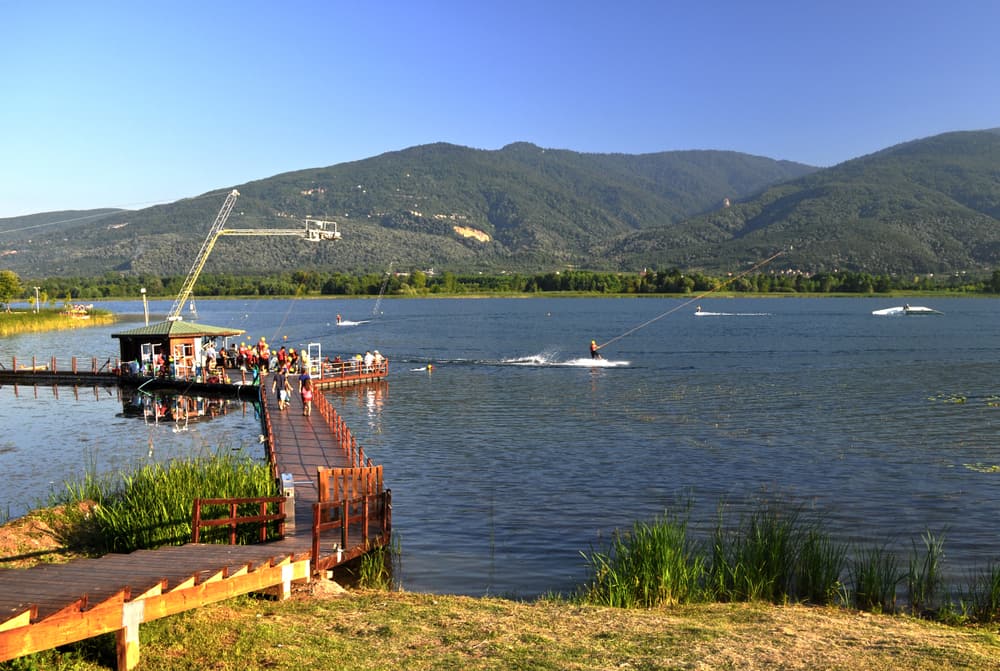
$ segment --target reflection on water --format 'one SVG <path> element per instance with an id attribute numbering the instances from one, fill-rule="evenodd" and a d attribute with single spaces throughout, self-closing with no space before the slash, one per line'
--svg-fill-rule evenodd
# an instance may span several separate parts
<path id="1" fill-rule="evenodd" d="M 182 424 L 186 427 L 190 421 L 204 421 L 226 414 L 244 404 L 234 399 L 212 398 L 160 393 L 148 393 L 136 391 L 129 394 L 123 394 L 123 414 L 127 417 L 140 417 L 147 423 L 174 422 L 176 426 Z"/>
<path id="2" fill-rule="evenodd" d="M 0 488 L 0 516 L 20 516 L 32 508 L 47 504 L 50 494 L 62 490 L 65 483 L 79 480 L 88 473 L 107 473 L 129 469 L 150 461 L 161 461 L 210 454 L 217 450 L 241 450 L 257 459 L 264 456 L 259 439 L 260 427 L 254 404 L 235 400 L 146 394 L 114 387 L 78 387 L 7 385 L 0 387 L 0 419 L 6 429 L 0 443 L 0 472 L 5 473 Z"/>

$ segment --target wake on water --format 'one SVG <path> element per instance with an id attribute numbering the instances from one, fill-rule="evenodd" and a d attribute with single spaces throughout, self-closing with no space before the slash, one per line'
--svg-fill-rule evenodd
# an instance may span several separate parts
<path id="1" fill-rule="evenodd" d="M 625 360 L 612 360 L 601 358 L 584 357 L 562 361 L 556 360 L 556 355 L 548 353 L 542 353 L 523 357 L 505 359 L 500 362 L 501 365 L 509 365 L 550 367 L 559 366 L 601 368 L 619 367 L 628 366 L 630 362 Z"/>
<path id="2" fill-rule="evenodd" d="M 771 316 L 771 313 L 762 312 L 750 313 L 711 312 L 699 310 L 694 313 L 695 316 L 702 317 L 736 316 L 740 317 L 759 316 Z"/>
<path id="3" fill-rule="evenodd" d="M 516 357 L 498 360 L 478 360 L 468 359 L 438 360 L 431 365 L 436 367 L 442 365 L 473 365 L 496 366 L 549 367 L 611 368 L 630 366 L 630 362 L 626 360 L 595 359 L 587 357 L 565 360 L 558 360 L 556 355 L 549 352 L 521 357 Z M 410 372 L 428 371 L 428 365 L 414 368 L 409 368 Z"/>

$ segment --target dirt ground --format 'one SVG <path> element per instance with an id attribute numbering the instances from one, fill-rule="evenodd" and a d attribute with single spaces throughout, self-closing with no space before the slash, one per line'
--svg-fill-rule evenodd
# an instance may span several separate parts
<path id="1" fill-rule="evenodd" d="M 61 532 L 68 527 L 66 507 L 59 507 L 37 511 L 10 521 L 0 526 L 0 568 L 25 568 L 36 564 L 67 561 L 80 555 L 69 551 L 65 548 Z M 84 514 L 88 514 L 92 504 L 81 504 L 79 511 Z"/>

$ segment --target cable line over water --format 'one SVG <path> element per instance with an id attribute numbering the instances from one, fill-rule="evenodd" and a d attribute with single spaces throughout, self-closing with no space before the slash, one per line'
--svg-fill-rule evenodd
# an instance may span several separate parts
<path id="1" fill-rule="evenodd" d="M 597 346 L 598 351 L 599 350 L 630 335 L 643 328 L 709 295 L 722 289 L 733 282 L 763 267 L 785 253 L 785 249 L 779 251 L 748 269 L 731 277 L 717 286 L 694 297 L 670 309 L 663 313 L 652 318 Z"/>

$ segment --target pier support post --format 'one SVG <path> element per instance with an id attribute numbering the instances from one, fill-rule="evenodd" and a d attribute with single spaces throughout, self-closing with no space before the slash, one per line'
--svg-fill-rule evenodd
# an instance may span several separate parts
<path id="1" fill-rule="evenodd" d="M 123 628 L 116 632 L 117 664 L 118 671 L 130 671 L 138 665 L 140 657 L 139 626 L 144 617 L 144 600 L 139 600 L 125 603 L 122 612 L 122 622 Z"/>
<path id="2" fill-rule="evenodd" d="M 295 490 L 293 476 L 291 473 L 281 473 L 281 478 L 282 494 L 286 497 L 285 508 L 284 506 L 286 516 L 285 521 L 286 535 L 293 535 L 295 531 Z"/>

